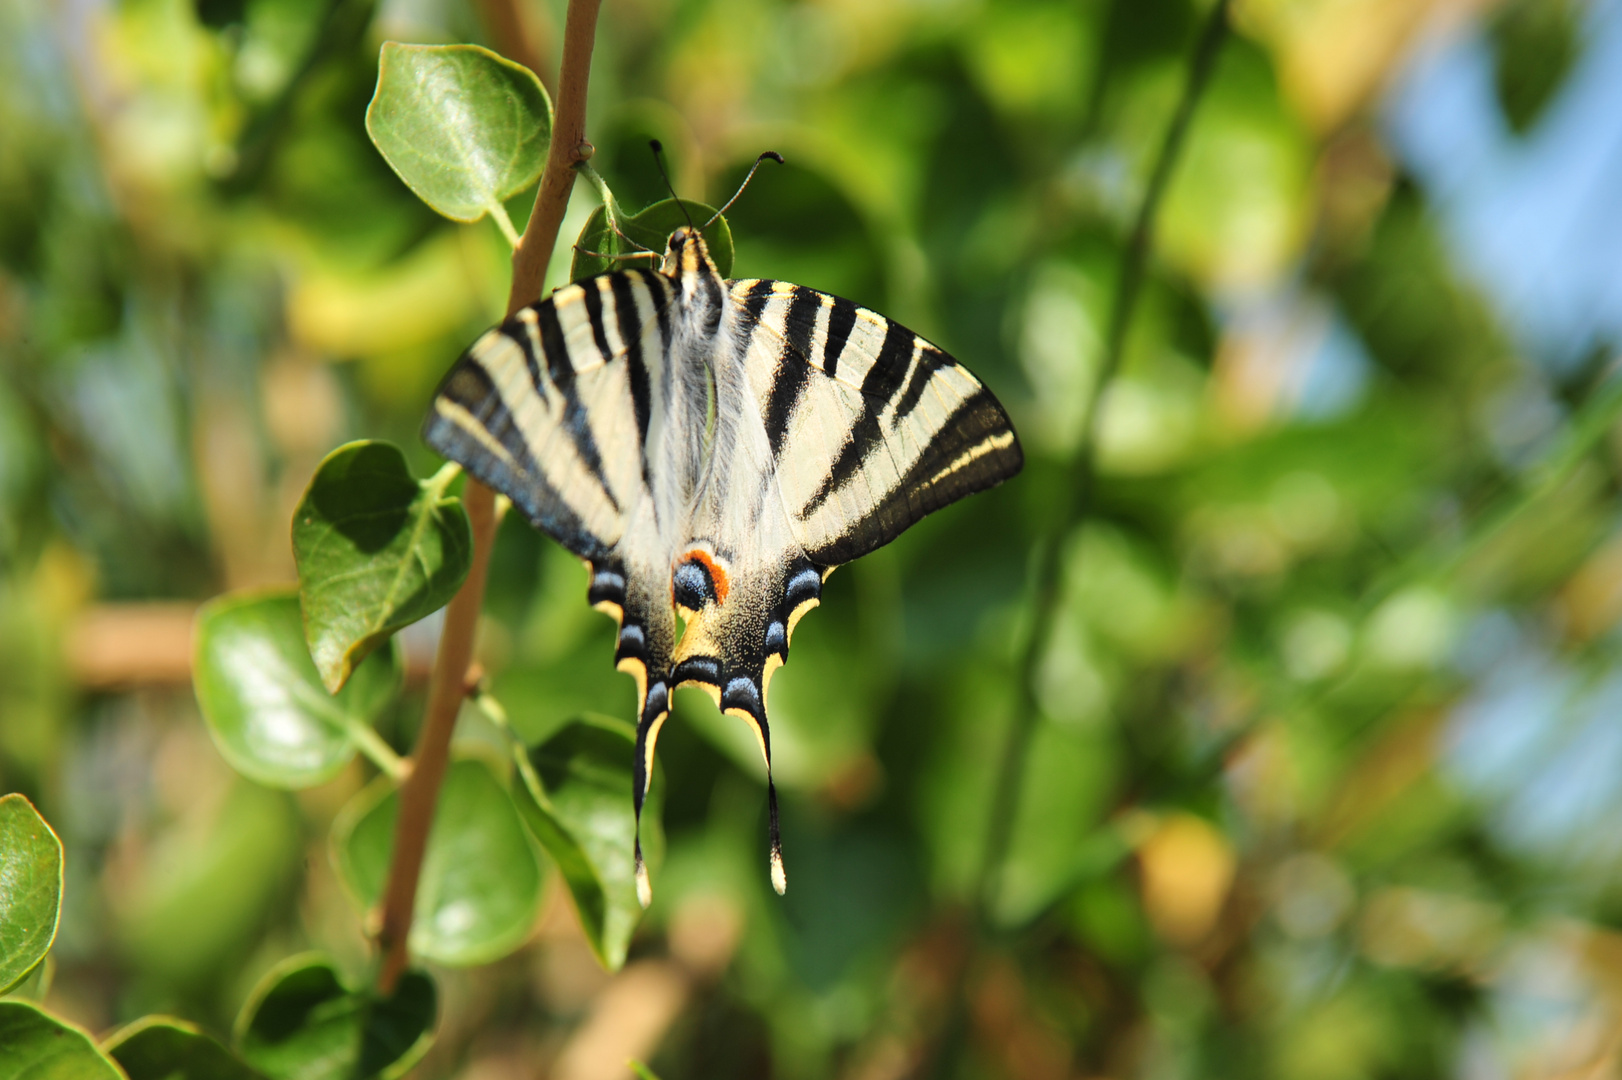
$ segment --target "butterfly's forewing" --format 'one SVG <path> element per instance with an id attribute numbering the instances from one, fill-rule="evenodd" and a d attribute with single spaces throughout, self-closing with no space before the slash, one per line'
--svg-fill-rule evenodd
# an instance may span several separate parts
<path id="1" fill-rule="evenodd" d="M 759 310 L 747 357 L 751 380 L 764 404 L 762 418 L 775 451 L 777 484 L 797 542 L 812 561 L 822 566 L 840 565 L 886 544 L 926 514 L 1017 474 L 1023 455 L 1005 411 L 986 389 L 950 356 L 901 325 L 849 301 L 786 282 L 740 281 L 730 283 L 732 296 L 744 310 Z"/>
<path id="2" fill-rule="evenodd" d="M 641 454 L 624 452 L 640 445 L 647 426 L 647 365 L 658 360 L 661 343 L 654 326 L 669 297 L 658 275 L 607 274 L 557 291 L 552 298 L 524 309 L 479 338 L 443 381 L 423 429 L 425 441 L 442 455 L 463 465 L 472 475 L 511 498 L 528 519 L 582 558 L 597 561 L 621 541 L 630 510 L 642 493 Z"/>

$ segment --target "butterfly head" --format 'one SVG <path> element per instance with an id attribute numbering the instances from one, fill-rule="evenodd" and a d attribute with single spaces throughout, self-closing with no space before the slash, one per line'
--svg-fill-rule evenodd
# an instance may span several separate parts
<path id="1" fill-rule="evenodd" d="M 692 274 L 717 273 L 701 232 L 694 226 L 683 226 L 676 229 L 669 238 L 663 266 L 664 273 L 678 279 Z"/>
<path id="2" fill-rule="evenodd" d="M 684 226 L 677 229 L 670 235 L 663 265 L 663 273 L 675 281 L 681 295 L 684 309 L 705 336 L 714 336 L 722 318 L 725 287 L 720 274 L 713 262 L 701 233 L 696 227 Z"/>

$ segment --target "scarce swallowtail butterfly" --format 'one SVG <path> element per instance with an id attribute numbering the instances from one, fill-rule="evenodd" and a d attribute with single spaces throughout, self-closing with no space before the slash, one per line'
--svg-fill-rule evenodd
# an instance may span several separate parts
<path id="1" fill-rule="evenodd" d="M 787 659 L 794 625 L 816 603 L 832 569 L 884 545 L 926 514 L 1014 476 L 1023 454 L 1006 412 L 982 384 L 949 355 L 899 324 L 845 299 L 779 280 L 723 280 L 698 228 L 683 227 L 670 234 L 662 266 L 605 273 L 567 285 L 488 331 L 459 359 L 438 390 L 422 432 L 428 445 L 510 500 L 532 523 L 589 564 L 589 603 L 619 620 L 615 665 L 635 678 L 639 700 L 632 784 L 638 827 L 659 733 L 678 686 L 704 687 L 722 710 L 751 724 L 768 769 L 771 880 L 778 894 L 785 890 L 766 701 L 770 677 Z M 635 862 L 638 897 L 645 907 L 652 895 L 638 837 Z"/>

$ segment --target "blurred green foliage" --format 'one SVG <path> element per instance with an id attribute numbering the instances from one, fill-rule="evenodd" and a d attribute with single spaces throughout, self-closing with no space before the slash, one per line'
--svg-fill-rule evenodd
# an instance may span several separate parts
<path id="1" fill-rule="evenodd" d="M 1561 367 L 1540 356 L 1449 237 L 1449 194 L 1428 189 L 1392 139 L 1388 104 L 1441 2 L 1256 0 L 1241 5 L 1159 214 L 1150 274 L 1101 415 L 1098 488 L 1089 520 L 1061 543 L 1060 612 L 1036 670 L 1037 718 L 1005 862 L 983 923 L 974 912 L 996 768 L 1013 715 L 1033 556 L 1072 472 L 1131 222 L 1209 5 L 1195 0 L 804 1 L 610 0 L 601 14 L 588 121 L 596 168 L 630 215 L 668 197 L 646 144 L 659 138 L 682 197 L 720 204 L 763 149 L 782 151 L 729 214 L 737 276 L 781 277 L 857 299 L 922 332 L 969 365 L 1010 408 L 1030 461 L 1019 480 L 940 514 L 833 577 L 772 686 L 774 752 L 792 889 L 778 900 L 764 875 L 765 777 L 749 730 L 686 691 L 660 740 L 664 852 L 640 926 L 611 857 L 628 843 L 629 740 L 601 715 L 629 718 L 634 689 L 611 668 L 613 624 L 587 607 L 580 564 L 510 515 L 499 530 L 479 647 L 489 692 L 463 710 L 454 774 L 511 785 L 546 854 L 513 830 L 468 846 L 467 908 L 429 903 L 438 918 L 504 916 L 480 947 L 433 956 L 463 963 L 524 943 L 499 963 L 412 976 L 392 1004 L 362 993 L 369 955 L 349 892 L 372 894 L 377 822 L 350 821 L 335 865 L 326 838 L 347 803 L 376 799 L 416 734 L 433 619 L 397 638 L 405 691 L 366 702 L 378 746 L 331 745 L 299 776 L 236 777 L 213 747 L 243 733 L 204 681 L 200 711 L 160 604 L 295 580 L 289 522 L 324 456 L 351 438 L 392 440 L 420 478 L 437 466 L 414 435 L 438 376 L 505 307 L 508 248 L 496 223 L 442 220 L 392 173 L 365 129 L 382 41 L 479 42 L 554 76 L 563 4 L 384 0 L 107 0 L 70 6 L 0 0 L 0 787 L 32 797 L 64 840 L 66 904 L 52 957 L 18 992 L 99 1033 L 153 1011 L 185 1015 L 271 1073 L 289 1038 L 353 1051 L 376 1017 L 389 1068 L 417 1059 L 425 1077 L 622 1076 L 634 1056 L 662 1077 L 1499 1076 L 1615 1071 L 1622 1000 L 1621 784 L 1619 396 L 1604 380 L 1616 341 Z M 1517 139 L 1536 137 L 1582 62 L 1591 4 L 1512 0 L 1459 24 L 1485 41 L 1495 113 Z M 559 285 L 599 196 L 579 182 L 550 269 Z M 508 895 L 478 879 L 497 862 L 548 876 Z M 532 196 L 503 179 L 488 190 L 520 230 Z M 6 1030 L 43 1030 L 33 1005 L 7 1000 Z M 297 653 L 298 615 L 284 592 L 277 617 Z M 569 905 L 598 889 L 600 923 Z"/>

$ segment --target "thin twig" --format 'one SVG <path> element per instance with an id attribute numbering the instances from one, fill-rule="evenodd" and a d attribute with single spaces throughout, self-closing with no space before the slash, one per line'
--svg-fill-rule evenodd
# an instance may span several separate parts
<path id="1" fill-rule="evenodd" d="M 1096 442 L 1101 403 L 1123 361 L 1128 329 L 1146 274 L 1156 216 L 1197 105 L 1208 82 L 1228 30 L 1229 0 L 1217 0 L 1205 23 L 1194 54 L 1185 88 L 1167 129 L 1123 252 L 1102 362 L 1083 416 L 1080 444 L 1070 468 L 1070 481 L 1061 492 L 1050 531 L 1042 541 L 1034 580 L 1033 615 L 1017 669 L 1017 702 L 999 763 L 985 848 L 977 879 L 977 904 L 982 926 L 992 917 L 1016 815 L 1020 785 L 1038 715 L 1035 687 L 1037 669 L 1057 613 L 1064 540 L 1089 514 L 1096 482 Z"/>
<path id="2" fill-rule="evenodd" d="M 387 997 L 409 963 L 408 940 L 420 872 L 439 791 L 448 763 L 450 742 L 458 712 L 468 690 L 468 675 L 495 528 L 494 492 L 469 477 L 462 498 L 473 527 L 474 555 L 468 578 L 448 606 L 430 686 L 426 714 L 412 766 L 402 789 L 391 864 L 383 904 L 378 938 L 383 957 L 378 976 L 378 990 Z M 551 146 L 533 210 L 512 257 L 513 276 L 508 305 L 508 316 L 539 297 L 583 147 L 587 86 L 600 0 L 569 0 L 559 90 Z"/>

